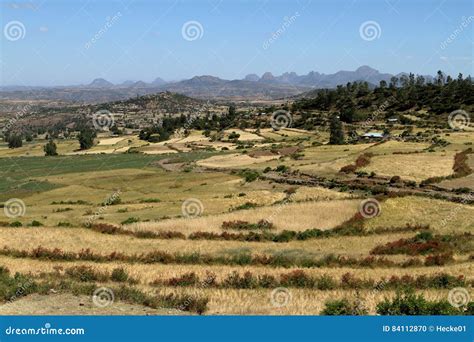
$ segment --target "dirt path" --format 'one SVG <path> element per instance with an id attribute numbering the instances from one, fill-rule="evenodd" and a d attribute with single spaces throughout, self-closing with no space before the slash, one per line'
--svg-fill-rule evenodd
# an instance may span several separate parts
<path id="1" fill-rule="evenodd" d="M 94 305 L 90 296 L 75 296 L 71 294 L 56 294 L 46 295 L 32 294 L 9 303 L 0 305 L 0 315 L 170 315 L 169 309 L 153 309 L 145 306 L 115 301 L 106 307 L 101 308 Z"/>

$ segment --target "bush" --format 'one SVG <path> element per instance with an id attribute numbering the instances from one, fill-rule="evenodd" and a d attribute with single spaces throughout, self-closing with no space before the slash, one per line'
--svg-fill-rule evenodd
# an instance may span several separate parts
<path id="1" fill-rule="evenodd" d="M 252 182 L 258 179 L 260 175 L 257 171 L 250 170 L 246 169 L 246 170 L 241 171 L 240 170 L 239 175 L 244 178 L 246 182 Z"/>
<path id="2" fill-rule="evenodd" d="M 146 198 L 148 199 L 144 199 L 140 200 L 140 203 L 160 203 L 161 201 L 160 199 L 156 198 Z"/>
<path id="3" fill-rule="evenodd" d="M 76 266 L 66 269 L 65 274 L 74 279 L 83 282 L 102 281 L 106 280 L 107 277 L 94 270 L 91 266 Z"/>
<path id="4" fill-rule="evenodd" d="M 111 274 L 111 280 L 117 282 L 124 282 L 128 280 L 129 278 L 128 273 L 122 268 L 114 268 Z"/>
<path id="5" fill-rule="evenodd" d="M 288 167 L 285 165 L 278 165 L 275 170 L 276 172 L 285 173 L 289 171 L 289 167 Z"/>
<path id="6" fill-rule="evenodd" d="M 254 224 L 252 224 L 246 221 L 237 220 L 233 221 L 224 221 L 222 224 L 222 229 L 244 230 L 252 230 L 263 229 L 261 230 L 269 229 L 273 229 L 274 227 L 272 223 L 263 219 Z"/>
<path id="7" fill-rule="evenodd" d="M 236 271 L 235 271 L 228 275 L 226 279 L 224 279 L 223 284 L 224 286 L 229 287 L 243 289 L 247 289 L 256 288 L 257 286 L 257 281 L 255 277 L 253 276 L 251 272 L 245 272 L 243 276 L 240 276 L 238 272 Z"/>
<path id="8" fill-rule="evenodd" d="M 356 301 L 352 302 L 345 298 L 344 299 L 327 301 L 325 304 L 325 308 L 321 311 L 320 315 L 365 315 L 368 313 L 367 310 L 360 305 L 360 301 Z"/>
<path id="9" fill-rule="evenodd" d="M 243 210 L 255 208 L 257 207 L 257 204 L 251 202 L 247 202 L 234 208 L 232 210 L 236 211 L 237 210 Z"/>
<path id="10" fill-rule="evenodd" d="M 425 266 L 441 266 L 445 265 L 454 261 L 454 259 L 452 253 L 447 252 L 449 253 L 437 254 L 428 256 L 425 260 Z"/>
<path id="11" fill-rule="evenodd" d="M 310 288 L 314 287 L 315 283 L 314 279 L 312 278 L 308 275 L 302 270 L 295 270 L 291 272 L 286 274 L 282 274 L 281 277 L 281 286 L 288 287 Z"/>
<path id="12" fill-rule="evenodd" d="M 197 275 L 193 272 L 189 272 L 191 273 L 186 273 L 179 277 L 170 278 L 163 283 L 168 286 L 194 286 L 198 284 L 199 283 L 199 279 Z"/>
<path id="13" fill-rule="evenodd" d="M 30 226 L 35 227 L 43 226 L 44 225 L 40 222 L 36 220 L 33 220 L 30 224 Z"/>
<path id="14" fill-rule="evenodd" d="M 396 297 L 391 300 L 387 298 L 383 301 L 377 304 L 376 309 L 377 313 L 381 315 L 456 315 L 461 313 L 461 311 L 451 305 L 446 301 L 427 301 L 423 295 L 417 295 L 411 290 L 406 290 L 403 292 L 397 292 Z"/>
<path id="15" fill-rule="evenodd" d="M 21 227 L 22 225 L 22 223 L 18 221 L 13 221 L 15 222 L 10 223 L 10 227 Z"/>
<path id="16" fill-rule="evenodd" d="M 350 165 L 343 166 L 339 171 L 339 172 L 344 173 L 351 173 L 355 172 L 357 168 L 356 165 L 352 164 L 348 164 Z"/>
<path id="17" fill-rule="evenodd" d="M 45 156 L 56 156 L 58 155 L 57 151 L 57 147 L 53 140 L 49 140 L 44 146 L 43 149 L 45 153 Z"/>
<path id="18" fill-rule="evenodd" d="M 140 222 L 140 219 L 135 217 L 130 217 L 120 223 L 123 225 L 131 224 L 133 223 Z"/>

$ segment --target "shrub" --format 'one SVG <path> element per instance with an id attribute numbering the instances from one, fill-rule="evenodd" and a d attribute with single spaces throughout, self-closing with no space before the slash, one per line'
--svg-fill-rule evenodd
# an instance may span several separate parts
<path id="1" fill-rule="evenodd" d="M 331 277 L 327 275 L 322 275 L 317 281 L 317 288 L 320 290 L 330 290 L 336 288 L 336 284 L 335 282 Z"/>
<path id="2" fill-rule="evenodd" d="M 160 203 L 161 201 L 160 199 L 156 198 L 146 198 L 148 199 L 144 199 L 140 200 L 140 203 Z"/>
<path id="3" fill-rule="evenodd" d="M 399 176 L 393 176 L 392 178 L 391 176 L 390 182 L 391 184 L 398 183 L 401 181 L 401 177 Z"/>
<path id="4" fill-rule="evenodd" d="M 255 277 L 253 276 L 251 272 L 245 272 L 243 276 L 240 276 L 238 272 L 234 271 L 225 278 L 223 282 L 223 286 L 230 287 L 242 289 L 247 289 L 256 288 L 257 286 L 257 281 Z"/>
<path id="5" fill-rule="evenodd" d="M 130 217 L 120 223 L 123 225 L 131 224 L 133 223 L 140 222 L 140 219 L 136 217 Z"/>
<path id="6" fill-rule="evenodd" d="M 355 172 L 357 168 L 356 165 L 352 164 L 348 164 L 350 165 L 343 166 L 339 171 L 339 172 L 344 173 L 351 173 Z"/>
<path id="7" fill-rule="evenodd" d="M 30 226 L 35 227 L 43 226 L 44 225 L 40 222 L 36 220 L 33 220 L 30 224 Z"/>
<path id="8" fill-rule="evenodd" d="M 101 274 L 93 269 L 92 267 L 83 265 L 81 266 L 76 266 L 66 269 L 65 274 L 74 279 L 82 282 L 103 281 L 107 279 L 107 276 Z"/>
<path id="9" fill-rule="evenodd" d="M 10 223 L 10 227 L 21 227 L 22 225 L 22 223 L 18 221 L 13 221 L 15 222 Z"/>
<path id="10" fill-rule="evenodd" d="M 115 194 L 106 199 L 107 200 L 102 203 L 102 206 L 114 205 L 121 204 L 122 201 L 121 200 L 120 196 L 119 196 Z"/>
<path id="11" fill-rule="evenodd" d="M 258 277 L 258 286 L 262 287 L 263 288 L 275 288 L 279 286 L 280 286 L 277 280 L 274 276 L 270 275 L 262 275 Z"/>
<path id="12" fill-rule="evenodd" d="M 377 246 L 371 251 L 371 254 L 403 254 L 414 255 L 443 252 L 452 249 L 446 241 L 445 236 L 438 236 L 434 237 L 431 232 L 421 232 L 414 237 L 409 239 L 402 239 Z"/>
<path id="13" fill-rule="evenodd" d="M 124 282 L 128 280 L 129 278 L 129 276 L 125 269 L 120 267 L 121 268 L 114 268 L 111 274 L 111 280 L 117 282 Z"/>
<path id="14" fill-rule="evenodd" d="M 315 283 L 314 279 L 309 276 L 302 270 L 295 270 L 291 272 L 286 274 L 282 274 L 280 282 L 281 282 L 281 286 L 287 287 L 291 287 L 310 288 L 314 287 Z"/>
<path id="15" fill-rule="evenodd" d="M 240 172 L 239 173 L 240 176 L 244 178 L 246 182 L 252 182 L 256 180 L 257 180 L 260 175 L 257 171 L 249 170 L 247 169 Z"/>
<path id="16" fill-rule="evenodd" d="M 100 223 L 98 224 L 94 224 L 90 226 L 90 229 L 103 234 L 111 234 L 109 235 L 119 234 L 123 233 L 123 229 L 114 225 L 109 224 L 105 223 Z"/>
<path id="17" fill-rule="evenodd" d="M 11 301 L 23 296 L 36 292 L 38 289 L 38 284 L 31 278 L 21 274 L 17 272 L 14 276 L 10 276 L 10 272 L 6 267 L 0 266 L 0 301 Z"/>
<path id="18" fill-rule="evenodd" d="M 199 283 L 199 279 L 197 275 L 193 272 L 189 272 L 191 273 L 186 273 L 179 277 L 170 278 L 163 283 L 168 286 L 193 286 Z"/>
<path id="19" fill-rule="evenodd" d="M 268 221 L 262 219 L 255 224 L 252 224 L 246 221 L 237 220 L 233 221 L 224 221 L 222 224 L 222 229 L 246 230 L 267 229 L 273 229 L 274 227 L 272 223 Z"/>
<path id="20" fill-rule="evenodd" d="M 243 210 L 255 208 L 257 207 L 257 204 L 251 202 L 247 202 L 234 208 L 232 210 L 236 211 L 237 210 Z"/>
<path id="21" fill-rule="evenodd" d="M 276 172 L 285 173 L 289 171 L 289 168 L 285 165 L 278 165 L 275 170 Z"/>
<path id="22" fill-rule="evenodd" d="M 425 260 L 425 266 L 441 266 L 445 265 L 454 261 L 454 259 L 452 253 L 448 252 L 449 253 L 437 254 L 428 256 Z"/>
<path id="23" fill-rule="evenodd" d="M 338 300 L 330 300 L 325 303 L 325 308 L 321 311 L 320 315 L 367 315 L 367 310 L 361 306 L 361 301 L 355 301 L 353 302 L 345 298 Z"/>
<path id="24" fill-rule="evenodd" d="M 417 295 L 411 290 L 406 290 L 403 292 L 397 292 L 396 297 L 391 300 L 387 298 L 383 301 L 377 304 L 376 309 L 377 313 L 381 315 L 452 315 L 461 314 L 460 310 L 452 306 L 446 301 L 433 301 L 431 302 L 426 300 L 423 295 Z"/>
<path id="25" fill-rule="evenodd" d="M 373 154 L 369 152 L 370 153 L 364 153 L 357 158 L 355 162 L 355 166 L 358 168 L 364 167 L 369 165 L 370 164 L 370 160 L 373 155 Z"/>

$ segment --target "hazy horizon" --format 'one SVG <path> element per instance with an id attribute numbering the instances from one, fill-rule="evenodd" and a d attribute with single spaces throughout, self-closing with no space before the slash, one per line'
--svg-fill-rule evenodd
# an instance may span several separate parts
<path id="1" fill-rule="evenodd" d="M 91 2 L 80 0 L 64 2 L 46 0 L 22 2 L 1 1 L 2 35 L 1 43 L 0 86 L 62 86 L 87 84 L 97 78 L 103 78 L 117 85 L 127 80 L 150 82 L 159 77 L 167 81 L 178 81 L 200 75 L 210 75 L 229 80 L 243 78 L 248 74 L 261 75 L 267 71 L 277 76 L 289 71 L 301 75 L 313 71 L 329 74 L 342 70 L 354 70 L 365 64 L 383 73 L 411 72 L 424 75 L 435 75 L 438 69 L 452 76 L 473 74 L 472 46 L 473 5 L 470 0 L 442 1 L 335 1 L 283 0 L 271 2 L 211 1 L 164 1 L 157 3 L 146 1 L 121 2 L 117 1 Z"/>

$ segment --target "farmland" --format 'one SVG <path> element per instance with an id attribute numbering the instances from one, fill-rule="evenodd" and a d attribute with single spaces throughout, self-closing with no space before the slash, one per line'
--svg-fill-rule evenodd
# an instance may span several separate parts
<path id="1" fill-rule="evenodd" d="M 16 150 L 0 145 L 1 199 L 7 211 L 9 198 L 21 199 L 24 211 L 21 216 L 3 217 L 0 224 L 2 277 L 11 279 L 1 294 L 6 298 L 16 291 L 21 281 L 13 275 L 18 272 L 29 284 L 17 299 L 0 306 L 0 314 L 56 314 L 55 303 L 62 301 L 60 314 L 251 314 L 280 315 L 321 314 L 328 301 L 338 299 L 361 302 L 359 310 L 376 315 L 377 304 L 387 298 L 393 298 L 405 283 L 411 283 L 415 291 L 431 301 L 444 301 L 453 287 L 472 288 L 474 281 L 474 226 L 472 200 L 455 189 L 473 187 L 471 174 L 455 176 L 455 156 L 468 149 L 473 133 L 422 131 L 451 141 L 448 146 L 433 146 L 426 142 L 412 142 L 401 139 L 329 146 L 327 131 L 230 129 L 224 134 L 239 133 L 239 138 L 213 141 L 198 130 L 185 137 L 171 137 L 166 143 L 146 143 L 135 135 L 116 137 L 100 134 L 87 154 L 79 153 L 75 140 L 57 140 L 59 156 L 43 157 L 41 151 L 46 140 L 37 139 Z M 104 286 L 115 294 L 115 304 L 99 308 L 91 303 L 91 292 Z M 362 212 L 361 205 L 369 199 L 377 206 L 375 215 Z M 358 167 L 352 172 L 341 172 L 341 168 L 352 164 Z M 390 250 L 395 244 L 408 246 L 406 250 Z M 425 186 L 420 185 L 432 177 L 439 178 Z M 360 156 L 368 154 L 369 161 L 362 163 Z M 472 165 L 472 154 L 468 154 L 468 165 Z"/>

